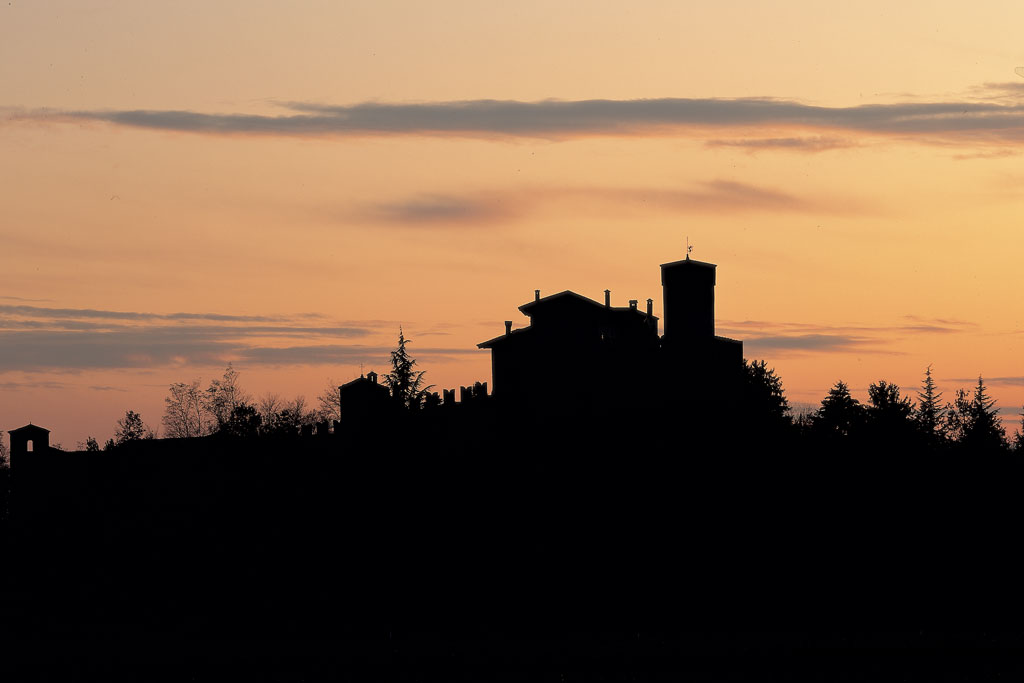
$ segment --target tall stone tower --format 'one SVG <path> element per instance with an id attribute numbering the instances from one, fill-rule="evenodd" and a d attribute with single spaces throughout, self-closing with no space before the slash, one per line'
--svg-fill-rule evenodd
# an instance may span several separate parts
<path id="1" fill-rule="evenodd" d="M 715 335 L 714 291 L 716 279 L 716 265 L 690 259 L 688 255 L 684 260 L 661 264 L 663 292 L 663 313 L 664 341 L 669 344 L 690 343 L 702 341 L 709 342 Z"/>

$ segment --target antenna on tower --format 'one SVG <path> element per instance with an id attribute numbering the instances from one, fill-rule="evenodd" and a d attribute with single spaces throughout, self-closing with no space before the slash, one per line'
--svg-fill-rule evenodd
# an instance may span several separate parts
<path id="1" fill-rule="evenodd" d="M 363 371 L 364 367 L 364 363 L 360 363 L 360 377 L 363 377 L 364 375 Z"/>

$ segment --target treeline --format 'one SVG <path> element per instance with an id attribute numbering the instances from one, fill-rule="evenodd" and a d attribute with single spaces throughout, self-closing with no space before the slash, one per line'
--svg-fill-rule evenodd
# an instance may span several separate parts
<path id="1" fill-rule="evenodd" d="M 135 441 L 154 438 L 192 438 L 220 434 L 245 437 L 295 434 L 302 426 L 340 418 L 338 388 L 333 379 L 328 379 L 326 388 L 316 397 L 317 405 L 310 405 L 302 395 L 287 399 L 271 392 L 256 397 L 244 390 L 239 382 L 239 373 L 230 362 L 221 377 L 212 381 L 203 389 L 200 379 L 170 384 L 161 421 L 162 433 L 143 422 L 139 414 L 130 410 L 118 421 L 114 436 L 105 443 L 104 451 Z M 89 436 L 82 450 L 93 451 L 101 450 L 96 438 Z"/>
<path id="2" fill-rule="evenodd" d="M 763 361 L 743 361 L 743 389 L 734 404 L 736 415 L 720 415 L 717 406 L 644 405 L 655 411 L 692 411 L 701 418 L 689 420 L 692 436 L 710 443 L 738 440 L 745 449 L 808 452 L 859 452 L 898 451 L 948 453 L 1024 453 L 1024 424 L 1009 438 L 1001 423 L 996 402 L 980 376 L 972 391 L 959 388 L 948 402 L 938 390 L 930 366 L 926 368 L 920 388 L 913 397 L 902 394 L 899 386 L 883 379 L 869 386 L 866 404 L 853 397 L 846 382 L 837 381 L 815 410 L 795 414 L 786 397 L 781 377 Z M 240 386 L 238 373 L 229 362 L 224 374 L 203 388 L 199 379 L 170 384 L 161 423 L 163 438 L 192 438 L 218 434 L 234 437 L 268 437 L 296 435 L 304 425 L 329 423 L 342 419 L 338 382 L 330 378 L 314 404 L 308 404 L 303 395 L 287 400 L 272 392 L 253 397 Z M 424 374 L 406 348 L 408 341 L 400 330 L 397 347 L 391 354 L 391 370 L 381 380 L 391 391 L 396 409 L 415 412 L 424 407 L 430 386 L 425 385 Z M 129 409 L 104 447 L 109 450 L 130 442 L 157 437 L 157 432 L 144 423 L 140 415 Z M 83 450 L 101 450 L 97 441 L 90 435 Z"/>
<path id="3" fill-rule="evenodd" d="M 854 398 L 845 382 L 837 381 L 815 410 L 794 415 L 784 392 L 781 378 L 763 361 L 748 361 L 744 359 L 745 385 L 741 420 L 745 420 L 750 431 L 763 436 L 767 441 L 830 451 L 897 450 L 986 453 L 1024 453 L 1024 434 L 1019 428 L 1010 439 L 1000 421 L 998 408 L 981 375 L 971 393 L 964 389 L 956 390 L 952 401 L 943 402 L 943 394 L 937 388 L 930 365 L 926 370 L 915 400 L 903 394 L 896 384 L 882 380 L 868 386 L 868 400 L 865 404 Z"/>
<path id="4" fill-rule="evenodd" d="M 234 437 L 268 437 L 294 435 L 305 425 L 328 423 L 341 419 L 339 382 L 329 377 L 314 406 L 309 404 L 302 395 L 287 400 L 272 392 L 254 397 L 240 386 L 238 373 L 230 362 L 222 376 L 203 388 L 200 379 L 170 384 L 165 401 L 165 409 L 161 421 L 163 438 L 192 438 L 219 434 Z M 396 405 L 408 410 L 416 410 L 423 406 L 431 386 L 425 385 L 425 371 L 416 369 L 417 361 L 409 355 L 406 346 L 409 342 L 400 328 L 397 347 L 391 354 L 391 371 L 381 379 L 390 389 Z M 139 413 L 130 410 L 118 421 L 114 436 L 102 448 L 107 450 L 135 441 L 156 438 L 159 433 L 144 423 Z M 90 435 L 81 450 L 101 451 L 97 440 Z"/>

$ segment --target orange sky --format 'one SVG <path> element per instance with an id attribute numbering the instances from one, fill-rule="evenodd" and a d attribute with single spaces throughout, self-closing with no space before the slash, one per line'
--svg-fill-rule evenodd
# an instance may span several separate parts
<path id="1" fill-rule="evenodd" d="M 157 427 L 167 383 L 216 377 L 231 360 L 250 392 L 315 397 L 330 377 L 343 381 L 359 374 L 360 362 L 381 372 L 402 324 L 430 381 L 444 388 L 489 378 L 489 357 L 474 344 L 498 334 L 537 287 L 546 293 L 569 289 L 597 299 L 607 287 L 617 302 L 653 297 L 660 316 L 659 263 L 681 258 L 688 235 L 696 258 L 718 263 L 718 333 L 745 340 L 745 354 L 776 366 L 792 401 L 817 403 L 836 379 L 846 380 L 860 398 L 878 378 L 916 387 L 929 362 L 947 398 L 981 372 L 1010 418 L 1024 401 L 1019 265 L 1024 211 L 1024 80 L 1013 71 L 1024 64 L 1021 3 L 754 3 L 361 2 L 255 3 L 12 2 L 0 9 L 0 430 L 32 422 L 52 428 L 55 440 L 71 448 L 90 434 L 104 440 L 129 407 Z"/>

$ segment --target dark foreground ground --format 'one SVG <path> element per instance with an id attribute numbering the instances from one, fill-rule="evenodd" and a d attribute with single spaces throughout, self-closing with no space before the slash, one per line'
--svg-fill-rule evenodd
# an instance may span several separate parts
<path id="1" fill-rule="evenodd" d="M 228 677 L 454 680 L 868 680 L 896 675 L 906 680 L 1012 680 L 1021 674 L 1022 468 L 1014 459 L 975 460 L 869 453 L 835 456 L 723 447 L 710 441 L 657 442 L 643 431 L 604 429 L 598 437 L 525 431 L 514 442 L 480 434 L 430 447 L 403 430 L 365 440 L 160 442 L 101 454 L 49 454 L 13 464 L 11 510 L 4 539 L 3 642 L 47 646 L 24 679 L 39 678 L 49 663 L 68 667 L 84 680 L 112 677 L 217 680 Z"/>

